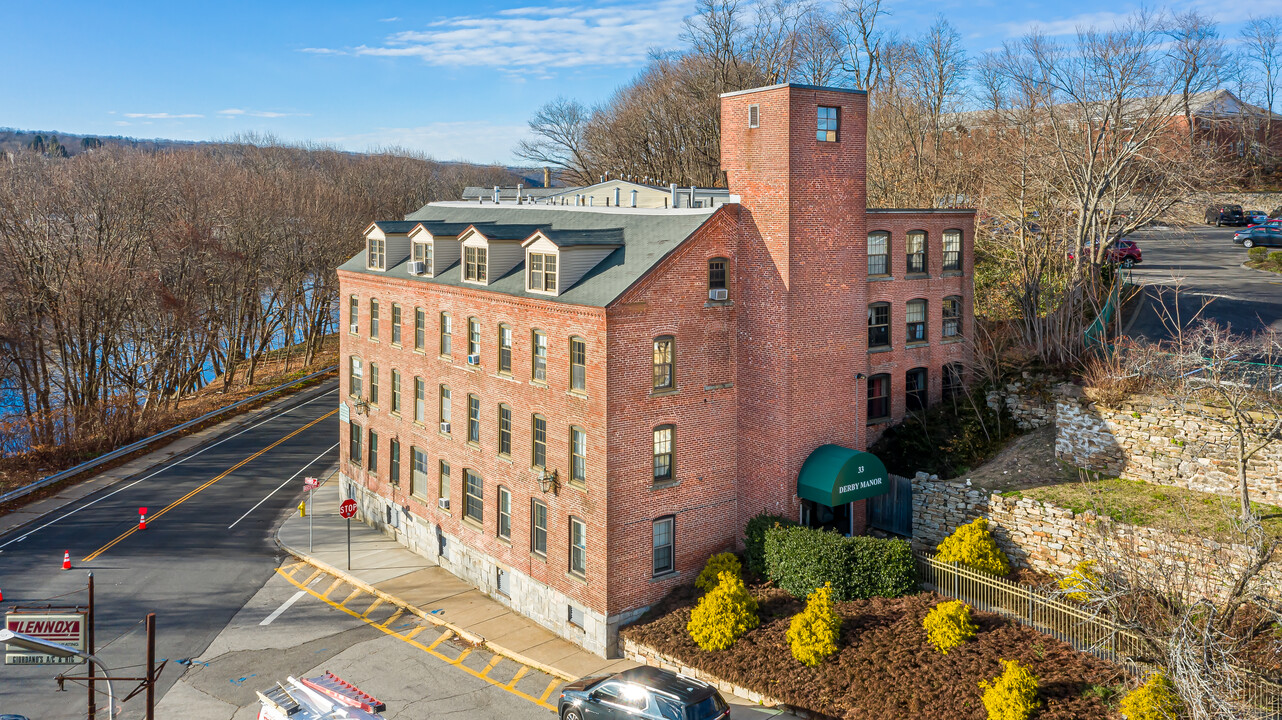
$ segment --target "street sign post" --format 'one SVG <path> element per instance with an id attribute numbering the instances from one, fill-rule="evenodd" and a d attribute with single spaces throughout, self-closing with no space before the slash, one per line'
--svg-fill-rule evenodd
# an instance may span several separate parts
<path id="1" fill-rule="evenodd" d="M 347 569 L 350 570 L 350 538 L 351 518 L 354 517 L 357 511 L 357 502 L 353 499 L 349 498 L 340 503 L 340 516 L 347 520 Z"/>
<path id="2" fill-rule="evenodd" d="M 309 554 L 313 549 L 313 538 L 314 520 L 312 499 L 314 492 L 319 486 L 320 482 L 318 477 L 305 477 L 304 482 L 308 495 L 307 501 L 308 505 L 307 510 L 310 517 L 309 520 Z"/>
<path id="3" fill-rule="evenodd" d="M 82 651 L 87 649 L 87 618 L 84 612 L 47 612 L 15 611 L 5 615 L 5 627 L 14 632 L 33 636 Z M 5 653 L 5 664 L 16 665 L 77 664 L 85 661 L 77 656 L 60 657 L 38 651 L 9 646 Z"/>

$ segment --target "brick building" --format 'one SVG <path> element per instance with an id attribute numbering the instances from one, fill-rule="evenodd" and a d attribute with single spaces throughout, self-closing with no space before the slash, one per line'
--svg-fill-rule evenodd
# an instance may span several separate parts
<path id="1" fill-rule="evenodd" d="M 862 449 L 890 422 L 958 387 L 972 318 L 972 210 L 868 210 L 865 200 L 866 95 L 859 91 L 781 84 L 722 97 L 722 157 L 732 201 L 713 208 L 656 209 L 457 202 L 431 203 L 402 221 L 376 222 L 366 230 L 367 249 L 341 267 L 343 381 L 341 476 L 345 495 L 357 498 L 366 519 L 523 614 L 600 654 L 614 653 L 617 630 L 680 583 L 691 583 L 710 554 L 735 547 L 747 519 L 765 510 L 851 533 L 864 532 L 866 498 L 886 491 L 886 470 Z"/>

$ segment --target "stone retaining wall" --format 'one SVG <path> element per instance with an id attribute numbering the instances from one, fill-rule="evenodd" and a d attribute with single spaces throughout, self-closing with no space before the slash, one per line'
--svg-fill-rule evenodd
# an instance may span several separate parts
<path id="1" fill-rule="evenodd" d="M 1015 565 L 1064 578 L 1092 549 L 1114 553 L 1123 550 L 1137 557 L 1154 572 L 1167 573 L 1189 569 L 1192 588 L 1212 596 L 1225 589 L 1224 575 L 1242 568 L 1233 558 L 1244 557 L 1245 549 L 1200 538 L 1186 539 L 1152 528 L 1119 524 L 1090 512 L 1080 513 L 1029 498 L 993 494 L 958 481 L 943 481 L 920 472 L 913 479 L 913 547 L 931 551 L 956 528 L 979 517 L 987 518 L 997 543 Z M 1260 578 L 1261 592 L 1282 600 L 1282 564 L 1275 562 L 1266 567 Z M 1101 541 L 1096 524 L 1102 522 L 1112 523 L 1117 541 Z"/>
<path id="2" fill-rule="evenodd" d="M 1196 416 L 1140 398 L 1109 408 L 1092 401 L 1080 387 L 1062 384 L 1056 394 L 1056 455 L 1073 465 L 1121 477 L 1236 497 L 1239 490 L 1234 452 L 1235 439 L 1228 425 L 1210 418 Z M 1247 482 L 1253 500 L 1275 504 L 1282 503 L 1282 441 L 1276 441 L 1248 463 Z"/>
<path id="3" fill-rule="evenodd" d="M 1010 381 L 1000 389 L 990 390 L 986 396 L 987 405 L 997 411 L 1004 404 L 1020 429 L 1027 430 L 1035 429 L 1054 423 L 1056 416 L 1056 403 L 1054 395 L 1054 384 L 1042 376 L 1025 372 L 1020 379 Z"/>

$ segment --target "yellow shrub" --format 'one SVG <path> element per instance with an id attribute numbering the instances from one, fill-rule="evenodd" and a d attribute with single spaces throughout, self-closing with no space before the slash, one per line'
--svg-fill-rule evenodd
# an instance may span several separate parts
<path id="1" fill-rule="evenodd" d="M 818 588 L 807 597 L 806 609 L 792 618 L 787 637 L 794 658 L 803 664 L 813 667 L 817 666 L 826 658 L 836 652 L 841 623 L 833 602 L 831 584 L 826 582 L 823 587 Z"/>
<path id="2" fill-rule="evenodd" d="M 975 636 L 977 626 L 971 621 L 970 607 L 960 601 L 941 602 L 931 610 L 924 620 L 923 625 L 927 633 L 929 641 L 943 654 L 947 654 L 948 650 L 960 646 Z"/>
<path id="3" fill-rule="evenodd" d="M 757 602 L 747 591 L 741 579 L 729 572 L 723 572 L 719 577 L 719 582 L 712 591 L 703 596 L 692 613 L 687 629 L 694 641 L 705 650 L 723 650 L 728 648 L 742 635 L 759 624 Z"/>
<path id="4" fill-rule="evenodd" d="M 1086 602 L 1090 600 L 1092 593 L 1104 588 L 1094 560 L 1086 560 L 1077 564 L 1068 576 L 1058 581 L 1059 587 L 1067 592 L 1066 597 L 1077 602 Z"/>
<path id="5" fill-rule="evenodd" d="M 695 582 L 696 587 L 706 592 L 711 591 L 717 584 L 720 574 L 724 572 L 730 572 L 737 578 L 741 577 L 741 564 L 738 558 L 732 553 L 726 552 L 712 556 L 708 561 Z"/>
<path id="6" fill-rule="evenodd" d="M 1120 705 L 1121 713 L 1126 720 L 1174 720 L 1180 717 L 1183 710 L 1183 705 L 1170 680 L 1162 673 L 1155 673 L 1141 686 L 1124 697 Z"/>
<path id="7" fill-rule="evenodd" d="M 1002 576 L 1011 573 L 1011 566 L 1007 557 L 998 547 L 988 528 L 986 518 L 979 518 L 970 523 L 959 527 L 938 546 L 936 559 L 942 562 L 957 562 L 970 568 Z"/>
<path id="8" fill-rule="evenodd" d="M 1032 674 L 1031 670 L 1015 661 L 1002 661 L 1005 669 L 1002 675 L 991 681 L 981 681 L 979 685 L 984 691 L 982 700 L 988 714 L 988 720 L 1027 720 L 1038 707 L 1038 678 Z"/>

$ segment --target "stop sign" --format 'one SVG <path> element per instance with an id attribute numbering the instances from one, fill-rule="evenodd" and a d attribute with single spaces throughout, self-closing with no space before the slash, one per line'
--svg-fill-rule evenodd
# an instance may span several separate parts
<path id="1" fill-rule="evenodd" d="M 357 504 L 355 500 L 350 498 L 343 501 L 340 505 L 340 514 L 342 518 L 347 519 L 354 517 L 357 511 Z"/>

